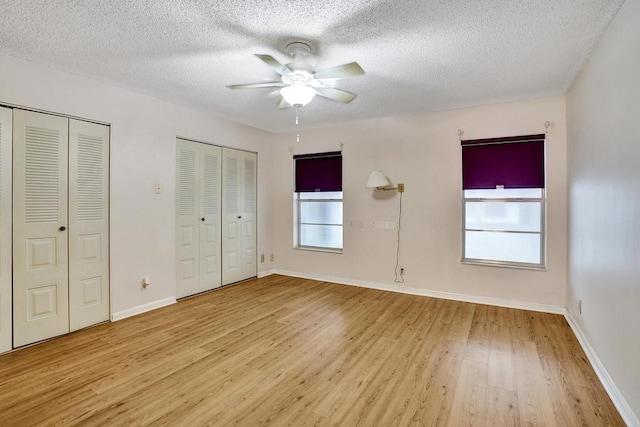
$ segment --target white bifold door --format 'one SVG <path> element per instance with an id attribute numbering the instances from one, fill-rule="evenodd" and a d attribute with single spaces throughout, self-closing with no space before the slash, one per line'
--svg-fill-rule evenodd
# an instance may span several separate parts
<path id="1" fill-rule="evenodd" d="M 13 345 L 17 347 L 59 335 L 101 322 L 109 319 L 108 232 L 108 163 L 109 127 L 56 116 L 14 109 L 13 143 Z"/>
<path id="2" fill-rule="evenodd" d="M 177 297 L 181 298 L 257 276 L 256 256 L 256 185 L 257 157 L 255 153 L 219 147 L 178 138 L 176 142 L 176 211 Z"/>
<path id="3" fill-rule="evenodd" d="M 256 194 L 257 156 L 253 153 L 233 149 L 223 148 L 223 186 L 222 233 L 222 277 L 225 285 L 257 276 L 256 251 Z"/>
<path id="4" fill-rule="evenodd" d="M 214 146 L 181 139 L 177 139 L 176 215 L 177 269 L 177 296 L 181 298 L 216 288 L 221 286 L 221 262 L 220 258 L 221 248 L 220 234 L 221 220 L 221 147 Z"/>
<path id="5" fill-rule="evenodd" d="M 12 176 L 12 109 L 0 107 L 0 353 L 11 350 L 12 346 L 12 280 L 11 261 L 12 257 L 11 250 L 12 223 L 11 212 Z"/>

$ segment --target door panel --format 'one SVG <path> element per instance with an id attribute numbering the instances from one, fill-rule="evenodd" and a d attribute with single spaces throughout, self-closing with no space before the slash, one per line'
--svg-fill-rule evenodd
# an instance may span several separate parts
<path id="1" fill-rule="evenodd" d="M 13 168 L 14 172 L 13 211 L 14 236 L 13 243 L 13 310 L 14 346 L 17 347 L 69 332 L 68 288 L 67 199 L 68 119 L 15 109 L 13 132 Z"/>
<path id="2" fill-rule="evenodd" d="M 69 124 L 69 300 L 70 331 L 74 331 L 109 319 L 109 248 L 108 243 L 109 227 L 109 126 L 70 119 Z"/>
<path id="3" fill-rule="evenodd" d="M 223 217 L 223 283 L 227 284 L 257 276 L 256 251 L 256 188 L 257 154 L 226 148 L 223 151 L 224 164 L 223 177 L 224 199 L 225 203 Z"/>
<path id="4" fill-rule="evenodd" d="M 256 165 L 257 155 L 254 153 L 243 152 L 243 159 L 242 205 L 242 229 L 243 233 L 242 238 L 242 280 L 257 276 L 256 232 L 256 175 L 257 169 Z"/>
<path id="5" fill-rule="evenodd" d="M 241 170 L 241 152 L 237 150 L 223 148 L 223 196 L 224 204 L 222 218 L 223 226 L 222 257 L 222 280 L 225 285 L 242 280 L 242 267 L 240 262 L 241 240 L 239 234 L 242 213 L 241 208 Z"/>
<path id="6" fill-rule="evenodd" d="M 220 263 L 221 245 L 219 237 L 221 222 L 220 201 L 221 191 L 221 157 L 222 151 L 220 147 L 203 144 L 197 144 L 199 148 L 200 168 L 200 179 L 199 198 L 201 202 L 199 235 L 200 249 L 199 253 L 200 279 L 200 292 L 220 287 L 222 283 Z"/>
<path id="7" fill-rule="evenodd" d="M 11 286 L 12 282 L 11 259 L 11 243 L 12 225 L 11 210 L 12 176 L 12 109 L 0 107 L 0 353 L 10 350 L 12 346 L 12 297 Z"/>
<path id="8" fill-rule="evenodd" d="M 176 292 L 178 298 L 189 296 L 200 292 L 200 274 L 199 255 L 200 247 L 199 214 L 200 210 L 198 180 L 200 174 L 199 149 L 198 144 L 187 140 L 177 139 L 176 144 L 177 148 L 176 159 L 176 223 L 177 229 L 176 233 L 177 255 L 177 287 Z"/>

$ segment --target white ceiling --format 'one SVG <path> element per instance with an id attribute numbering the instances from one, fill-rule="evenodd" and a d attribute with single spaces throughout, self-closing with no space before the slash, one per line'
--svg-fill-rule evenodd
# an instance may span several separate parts
<path id="1" fill-rule="evenodd" d="M 269 54 L 284 64 L 291 60 L 283 48 L 291 41 L 304 41 L 311 44 L 318 70 L 357 60 L 366 75 L 335 82 L 335 86 L 360 95 L 348 106 L 318 97 L 300 111 L 301 128 L 327 126 L 375 118 L 564 94 L 585 62 L 594 45 L 624 0 L 269 0 L 0 0 L 0 50 L 8 53 L 184 105 L 206 109 L 221 116 L 271 132 L 294 130 L 294 110 L 277 110 L 279 95 L 270 89 L 229 90 L 225 85 L 276 80 L 279 76 L 252 54 Z"/>

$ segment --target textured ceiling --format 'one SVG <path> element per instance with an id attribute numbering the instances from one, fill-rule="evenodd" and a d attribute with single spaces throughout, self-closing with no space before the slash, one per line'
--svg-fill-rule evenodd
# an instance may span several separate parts
<path id="1" fill-rule="evenodd" d="M 335 82 L 335 86 L 360 95 L 348 106 L 318 97 L 300 111 L 302 128 L 317 127 L 389 116 L 564 94 L 584 63 L 594 45 L 624 0 L 321 0 L 315 1 L 281 0 L 0 0 L 0 51 L 185 105 L 202 108 L 227 118 L 274 133 L 295 129 L 294 110 L 277 110 L 278 94 L 271 89 L 229 90 L 225 85 L 276 80 L 279 76 L 252 54 L 268 54 L 285 64 L 291 60 L 284 48 L 291 41 L 304 41 L 311 44 L 318 70 L 357 60 L 367 74 Z"/>

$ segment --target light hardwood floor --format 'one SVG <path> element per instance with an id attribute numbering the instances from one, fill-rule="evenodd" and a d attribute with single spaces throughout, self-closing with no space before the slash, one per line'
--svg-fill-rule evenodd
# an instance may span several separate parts
<path id="1" fill-rule="evenodd" d="M 562 316 L 393 293 L 274 275 L 222 289 L 119 322 L 106 324 L 0 356 L 0 426 L 21 425 L 238 425 L 303 425 L 384 426 L 428 425 L 447 426 L 575 426 L 624 425 L 567 324 Z"/>

